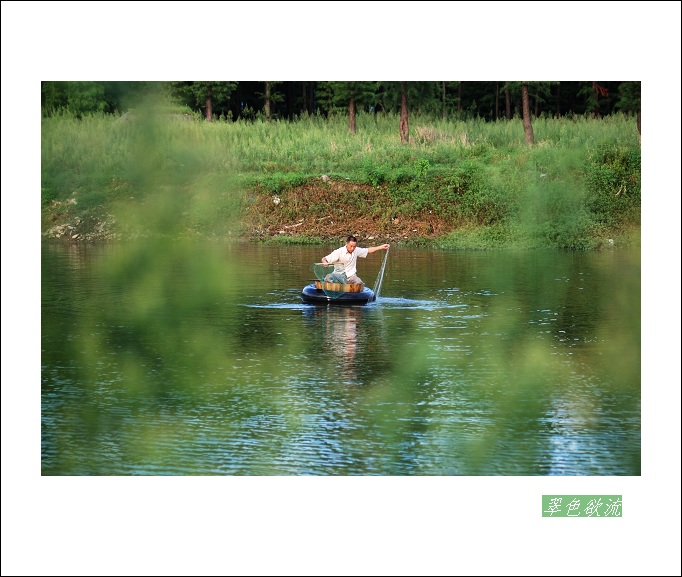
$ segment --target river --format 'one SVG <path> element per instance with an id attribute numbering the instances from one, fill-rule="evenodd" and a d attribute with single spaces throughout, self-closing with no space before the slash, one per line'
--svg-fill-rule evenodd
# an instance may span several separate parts
<path id="1" fill-rule="evenodd" d="M 640 475 L 641 467 L 641 268 L 639 250 L 582 253 L 562 252 L 452 252 L 391 247 L 378 300 L 363 306 L 312 305 L 301 302 L 300 291 L 313 278 L 310 265 L 338 246 L 271 246 L 259 244 L 164 240 L 108 244 L 42 243 L 41 269 L 41 471 L 43 475 L 491 476 Z M 382 250 L 359 260 L 358 274 L 372 288 L 385 255 Z"/>

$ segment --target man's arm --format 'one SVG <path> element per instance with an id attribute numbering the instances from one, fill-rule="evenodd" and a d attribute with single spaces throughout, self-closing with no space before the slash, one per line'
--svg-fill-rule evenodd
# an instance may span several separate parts
<path id="1" fill-rule="evenodd" d="M 378 245 L 380 246 L 369 247 L 368 249 L 368 253 L 370 254 L 379 250 L 388 250 L 388 249 L 390 245 L 388 244 Z M 324 263 L 324 258 L 323 261 Z"/>
<path id="2" fill-rule="evenodd" d="M 321 261 L 324 264 L 330 264 L 337 261 L 338 259 L 337 255 L 337 251 L 336 250 L 322 258 Z"/>

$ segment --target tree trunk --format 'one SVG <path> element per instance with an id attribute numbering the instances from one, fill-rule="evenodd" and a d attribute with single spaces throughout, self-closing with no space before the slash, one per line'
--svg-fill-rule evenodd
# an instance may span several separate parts
<path id="1" fill-rule="evenodd" d="M 595 101 L 594 118 L 598 120 L 601 116 L 599 99 L 600 95 L 600 88 L 597 83 L 593 81 L 592 86 L 595 93 Z"/>
<path id="2" fill-rule="evenodd" d="M 294 86 L 293 82 L 291 82 L 286 84 L 287 90 L 286 98 L 287 114 L 287 118 L 290 120 L 294 118 L 295 114 L 295 105 L 294 90 Z"/>
<path id="3" fill-rule="evenodd" d="M 400 125 L 399 124 L 401 144 L 405 144 L 409 142 L 408 112 L 407 101 L 406 86 L 406 82 L 401 82 L 401 102 Z"/>
<path id="4" fill-rule="evenodd" d="M 637 110 L 637 126 L 638 132 L 641 138 L 641 110 Z"/>
<path id="5" fill-rule="evenodd" d="M 463 82 L 459 81 L 458 86 L 458 105 L 457 109 L 459 114 L 461 111 L 461 106 L 462 96 L 461 98 L 462 83 Z"/>
<path id="6" fill-rule="evenodd" d="M 495 120 L 499 120 L 499 82 L 496 82 L 495 89 Z"/>
<path id="7" fill-rule="evenodd" d="M 511 111 L 511 103 L 510 92 L 508 88 L 506 91 L 505 89 L 505 110 L 506 118 L 507 120 L 511 120 L 512 116 Z"/>
<path id="8" fill-rule="evenodd" d="M 265 84 L 265 111 L 266 121 L 269 122 L 271 121 L 271 100 L 270 102 L 271 94 L 271 89 L 270 82 L 266 81 Z"/>
<path id="9" fill-rule="evenodd" d="M 206 100 L 205 98 L 206 114 L 206 119 L 208 122 L 212 122 L 212 94 L 211 87 L 209 86 L 207 91 Z"/>
<path id="10" fill-rule="evenodd" d="M 530 105 L 527 85 L 524 81 L 522 84 L 522 111 L 524 130 L 525 136 L 525 140 L 528 145 L 533 146 L 534 142 L 534 138 L 530 114 Z"/>
<path id="11" fill-rule="evenodd" d="M 352 134 L 356 134 L 356 104 L 355 99 L 351 95 L 349 105 L 349 130 Z"/>
<path id="12" fill-rule="evenodd" d="M 557 84 L 556 106 L 556 111 L 557 119 L 561 117 L 560 96 L 560 84 Z"/>
<path id="13" fill-rule="evenodd" d="M 441 81 L 442 89 L 442 120 L 445 121 L 446 119 L 446 90 L 445 81 Z"/>
<path id="14" fill-rule="evenodd" d="M 234 96 L 231 100 L 232 102 L 230 110 L 232 120 L 237 120 L 240 116 L 241 110 L 240 103 L 242 99 L 242 90 L 241 83 L 238 83 L 235 91 Z"/>

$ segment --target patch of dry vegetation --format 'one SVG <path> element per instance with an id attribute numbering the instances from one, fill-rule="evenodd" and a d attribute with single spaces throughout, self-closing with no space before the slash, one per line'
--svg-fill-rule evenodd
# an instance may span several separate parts
<path id="1" fill-rule="evenodd" d="M 388 241 L 395 241 L 419 238 L 436 238 L 453 230 L 453 224 L 428 213 L 410 216 L 398 215 L 383 187 L 374 187 L 343 180 L 331 180 L 315 181 L 285 191 L 277 195 L 257 192 L 245 213 L 243 223 L 243 237 L 264 238 L 275 236 L 312 237 L 324 239 L 338 238 L 353 234 L 360 239 Z"/>

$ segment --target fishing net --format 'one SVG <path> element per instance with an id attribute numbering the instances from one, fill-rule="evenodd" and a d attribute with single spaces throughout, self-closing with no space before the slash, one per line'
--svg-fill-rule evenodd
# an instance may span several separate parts
<path id="1" fill-rule="evenodd" d="M 349 290 L 349 287 L 357 287 L 357 285 L 348 285 L 346 276 L 343 270 L 343 265 L 338 263 L 335 265 L 326 265 L 322 263 L 314 263 L 311 268 L 317 280 L 316 286 L 324 291 L 325 295 L 331 298 L 337 298 Z"/>

